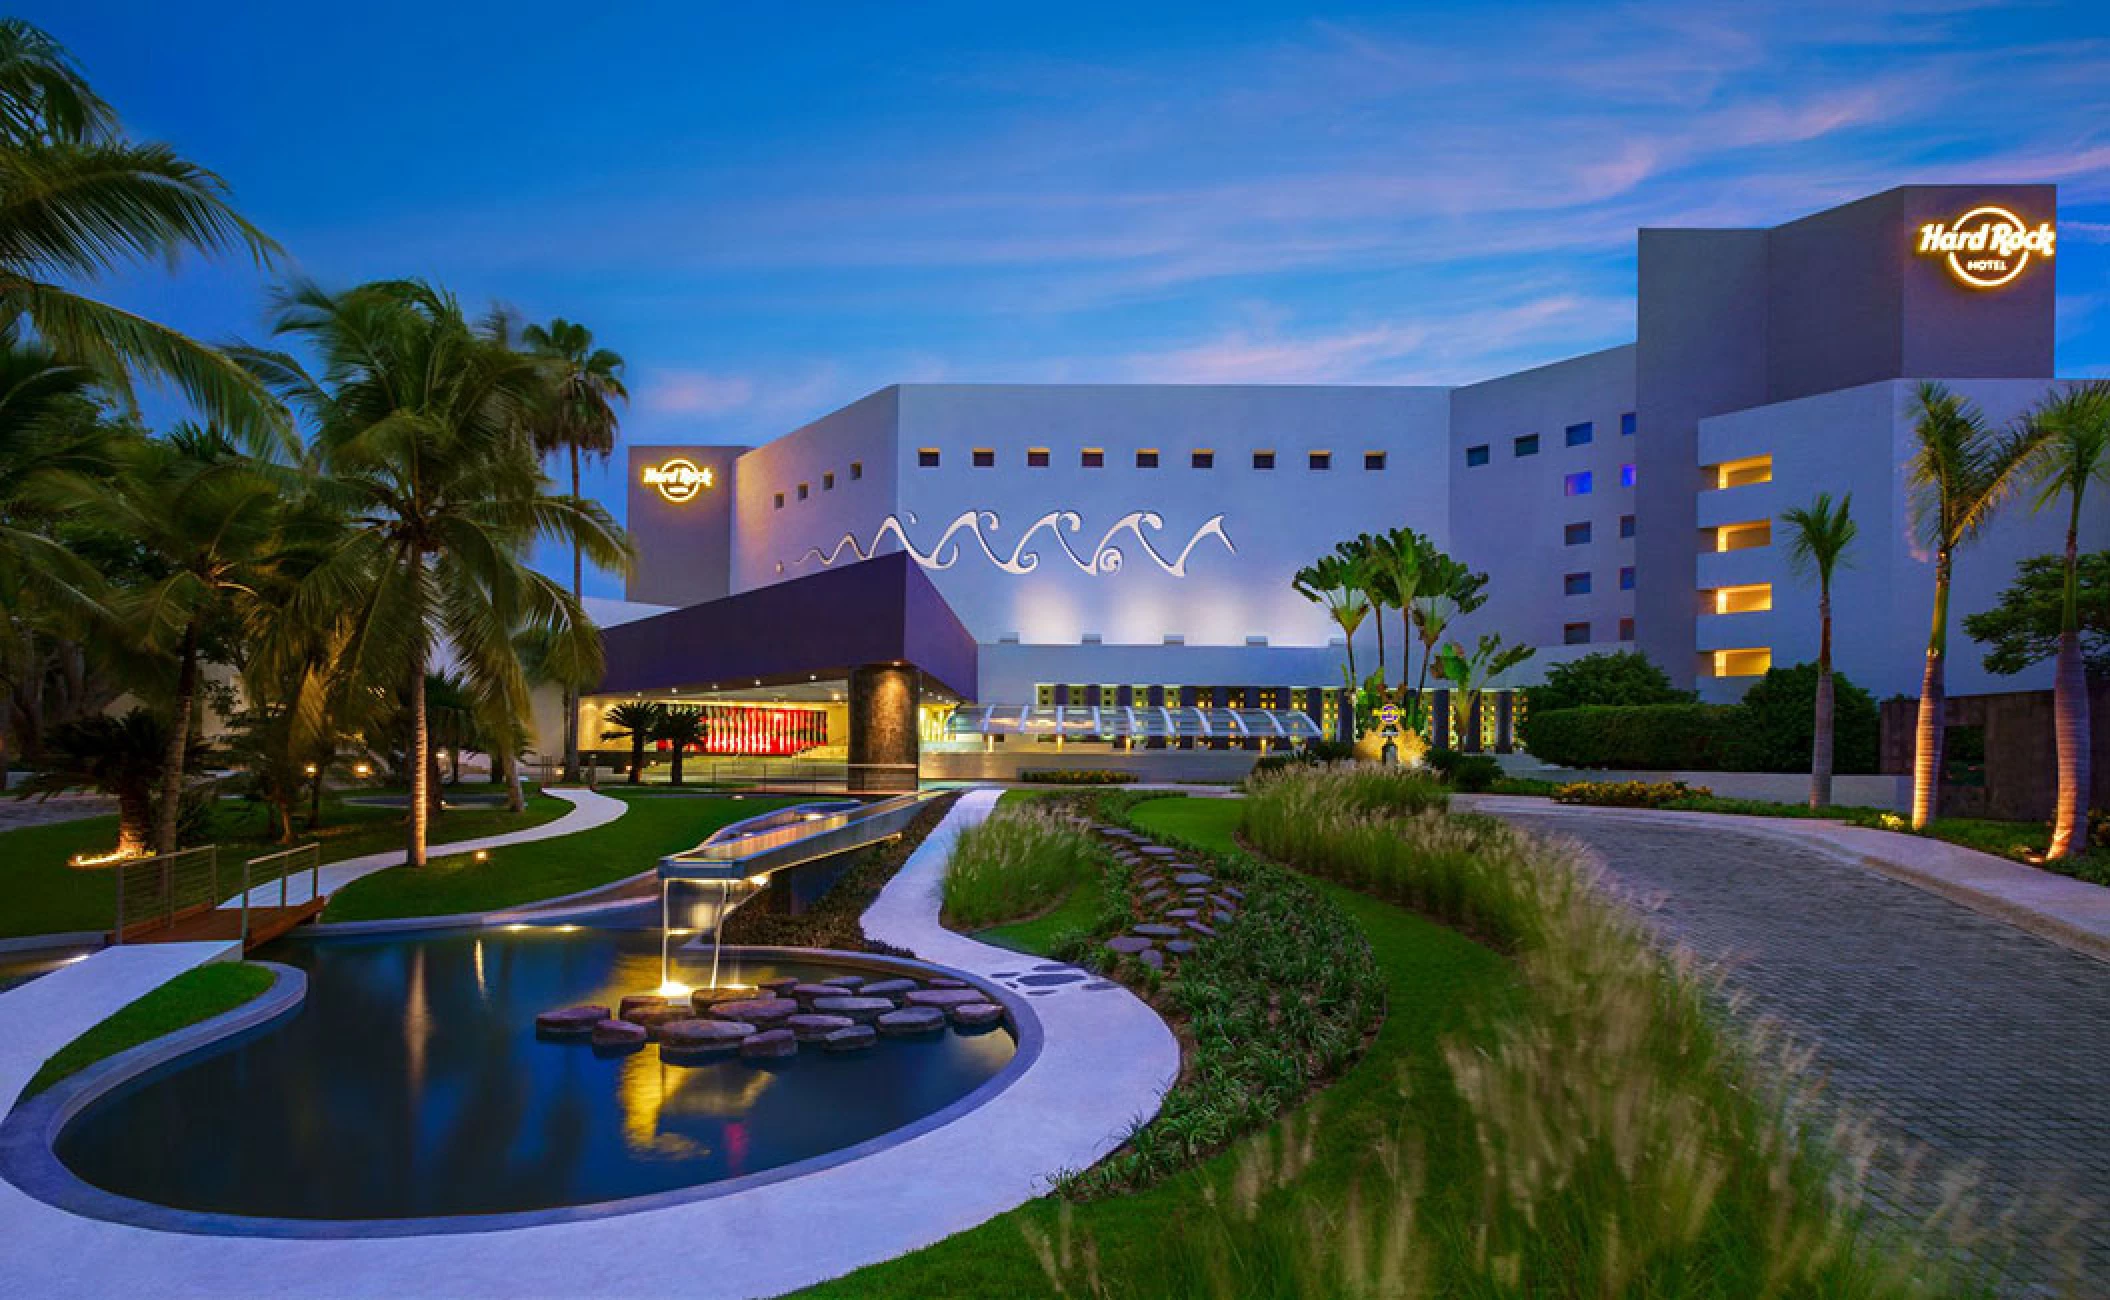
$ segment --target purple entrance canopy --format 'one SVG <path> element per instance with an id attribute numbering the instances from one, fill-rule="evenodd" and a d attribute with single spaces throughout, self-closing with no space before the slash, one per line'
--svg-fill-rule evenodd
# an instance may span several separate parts
<path id="1" fill-rule="evenodd" d="M 906 554 L 895 553 L 605 629 L 602 634 L 606 665 L 598 694 L 635 693 L 702 686 L 744 687 L 758 680 L 773 685 L 812 678 L 844 678 L 859 665 L 907 663 L 962 700 L 976 698 L 976 642 L 921 569 Z"/>

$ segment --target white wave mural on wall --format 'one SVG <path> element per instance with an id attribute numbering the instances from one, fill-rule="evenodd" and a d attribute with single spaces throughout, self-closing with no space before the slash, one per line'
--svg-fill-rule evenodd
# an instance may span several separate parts
<path id="1" fill-rule="evenodd" d="M 1230 555 L 1238 552 L 1223 525 L 1223 514 L 1214 515 L 1197 528 L 1175 555 L 1169 557 L 1154 545 L 1149 534 L 1163 532 L 1164 518 L 1155 511 L 1133 511 L 1117 519 L 1087 551 L 1073 545 L 1073 537 L 1082 540 L 1083 518 L 1077 511 L 1051 510 L 1028 525 L 1005 555 L 999 515 L 991 510 L 967 510 L 952 520 L 927 549 L 919 549 L 906 530 L 919 524 L 914 512 L 887 516 L 863 545 L 853 533 L 847 533 L 828 550 L 813 546 L 792 563 L 794 568 L 817 562 L 823 568 L 836 564 L 846 553 L 858 560 L 869 559 L 890 535 L 915 562 L 930 570 L 953 568 L 972 543 L 998 570 L 1015 575 L 1031 574 L 1041 566 L 1041 550 L 1033 548 L 1036 537 L 1044 531 L 1054 542 L 1050 549 L 1085 574 L 1104 577 L 1119 573 L 1127 562 L 1129 545 L 1162 571 L 1175 578 L 1185 578 L 1189 558 L 1204 539 L 1215 538 Z M 1121 542 L 1125 533 L 1133 543 Z"/>

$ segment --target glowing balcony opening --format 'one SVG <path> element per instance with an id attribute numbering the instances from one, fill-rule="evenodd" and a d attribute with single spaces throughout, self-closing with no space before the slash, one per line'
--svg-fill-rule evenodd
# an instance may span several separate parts
<path id="1" fill-rule="evenodd" d="M 1712 468 L 1714 490 L 1722 490 L 1771 482 L 1773 478 L 1773 461 L 1770 453 L 1716 464 Z"/>
<path id="2" fill-rule="evenodd" d="M 1712 612 L 1716 614 L 1731 614 L 1769 611 L 1772 607 L 1772 588 L 1770 583 L 1715 588 L 1712 593 Z"/>
<path id="3" fill-rule="evenodd" d="M 1720 650 L 1713 651 L 1713 676 L 1720 678 L 1756 677 L 1764 674 L 1771 668 L 1771 651 L 1769 647 Z"/>
<path id="4" fill-rule="evenodd" d="M 1715 529 L 1714 548 L 1717 552 L 1724 552 L 1767 547 L 1771 542 L 1771 519 L 1721 525 Z"/>

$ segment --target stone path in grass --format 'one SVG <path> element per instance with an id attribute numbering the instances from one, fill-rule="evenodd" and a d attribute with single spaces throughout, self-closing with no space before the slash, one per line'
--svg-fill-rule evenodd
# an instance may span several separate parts
<path id="1" fill-rule="evenodd" d="M 1120 826 L 1099 825 L 1092 829 L 1110 844 L 1115 857 L 1134 871 L 1134 900 L 1144 919 L 1105 943 L 1108 950 L 1157 970 L 1194 952 L 1199 944 L 1215 938 L 1219 928 L 1235 922 L 1245 897 L 1239 888 L 1221 883 L 1191 863 L 1180 861 L 1180 851 L 1155 843 L 1141 833 Z"/>
<path id="2" fill-rule="evenodd" d="M 1934 1168 L 1968 1167 L 1995 1210 L 2017 1204 L 2020 1251 L 2007 1276 L 2016 1289 L 2061 1284 L 2080 1268 L 2079 1295 L 2110 1291 L 2110 966 L 1820 850 L 1775 836 L 1662 822 L 1649 815 L 1505 807 L 1500 812 L 1527 827 L 1571 836 L 1598 854 L 1621 884 L 1656 903 L 1654 919 L 1666 933 L 1705 956 L 1729 963 L 1731 987 L 1815 1048 L 1815 1067 L 1850 1113 L 1872 1119 L 1885 1149 L 1871 1180 L 1892 1208 L 1919 1219 L 1938 1203 L 1941 1190 L 1926 1172 L 1910 1173 L 1913 1151 L 1931 1153 Z"/>

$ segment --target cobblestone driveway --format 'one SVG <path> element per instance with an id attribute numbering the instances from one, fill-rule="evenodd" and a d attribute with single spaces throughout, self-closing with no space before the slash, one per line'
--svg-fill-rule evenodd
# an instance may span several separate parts
<path id="1" fill-rule="evenodd" d="M 2069 1281 L 2078 1262 L 2084 1294 L 2110 1295 L 2110 967 L 1896 881 L 1769 838 L 1580 815 L 1520 815 L 1519 825 L 1574 837 L 1598 853 L 1626 888 L 1661 900 L 1655 917 L 1666 931 L 1702 955 L 1730 963 L 1732 985 L 1814 1047 L 1830 1090 L 1856 1114 L 1873 1119 L 1885 1148 L 1875 1189 L 1918 1217 L 1931 1207 L 1934 1190 L 1923 1176 L 1900 1196 L 1893 1178 L 1905 1150 L 1923 1145 L 1939 1166 L 1975 1165 L 1978 1185 L 1995 1204 L 2035 1197 L 2019 1224 L 2020 1250 L 2009 1279 L 2016 1287 Z"/>

